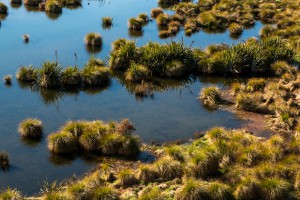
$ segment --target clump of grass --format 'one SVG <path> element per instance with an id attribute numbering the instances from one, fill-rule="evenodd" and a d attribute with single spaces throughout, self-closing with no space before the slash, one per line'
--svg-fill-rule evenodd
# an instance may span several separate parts
<path id="1" fill-rule="evenodd" d="M 168 14 L 159 14 L 156 19 L 157 24 L 160 26 L 167 26 L 170 21 L 170 18 Z"/>
<path id="2" fill-rule="evenodd" d="M 200 99 L 204 105 L 210 107 L 210 108 L 214 108 L 223 102 L 222 101 L 222 100 L 220 92 L 218 88 L 213 86 L 212 87 L 208 87 L 201 90 L 200 97 Z"/>
<path id="3" fill-rule="evenodd" d="M 155 164 L 155 169 L 158 173 L 160 177 L 167 181 L 172 180 L 176 178 L 181 178 L 181 177 L 183 174 L 183 168 L 179 162 L 169 158 L 160 158 Z"/>
<path id="4" fill-rule="evenodd" d="M 117 177 L 118 177 L 118 184 L 122 187 L 128 187 L 134 185 L 138 183 L 138 181 L 135 177 L 132 171 L 128 170 L 124 170 L 120 172 L 119 173 Z"/>
<path id="5" fill-rule="evenodd" d="M 88 192 L 88 189 L 85 184 L 81 183 L 76 183 L 72 185 L 67 188 L 67 192 L 69 197 L 70 195 L 70 199 L 78 200 L 87 199 L 85 200 L 91 199 L 91 194 L 89 190 Z"/>
<path id="6" fill-rule="evenodd" d="M 168 199 L 168 196 L 166 194 L 162 193 L 162 191 L 158 188 L 160 187 L 155 186 L 153 187 L 147 187 L 142 193 L 139 197 L 139 200 L 147 200 L 154 199 L 159 200 Z"/>
<path id="7" fill-rule="evenodd" d="M 47 1 L 46 2 L 45 6 L 45 10 L 46 12 L 57 13 L 61 13 L 62 11 L 62 6 L 60 2 L 56 0 L 49 0 Z"/>
<path id="8" fill-rule="evenodd" d="M 86 65 L 82 70 L 81 74 L 82 80 L 85 85 L 90 86 L 104 85 L 108 83 L 110 79 L 110 75 L 108 69 L 105 67 L 101 67 L 90 65 Z"/>
<path id="9" fill-rule="evenodd" d="M 65 132 L 58 132 L 60 133 L 55 133 L 48 136 L 48 149 L 52 152 L 56 154 L 69 155 L 75 154 L 73 153 L 78 151 L 78 144 L 77 140 L 74 136 L 69 133 Z"/>
<path id="10" fill-rule="evenodd" d="M 271 69 L 276 76 L 281 76 L 286 73 L 289 73 L 294 75 L 297 72 L 295 67 L 289 65 L 287 62 L 283 61 L 278 61 L 276 62 L 271 65 Z"/>
<path id="11" fill-rule="evenodd" d="M 259 91 L 263 92 L 264 89 L 266 85 L 266 83 L 265 79 L 261 78 L 253 78 L 249 80 L 247 84 L 246 90 L 249 92 L 254 92 Z"/>
<path id="12" fill-rule="evenodd" d="M 38 71 L 38 84 L 42 87 L 48 88 L 52 88 L 59 87 L 60 85 L 61 70 L 62 70 L 60 66 L 57 62 L 53 62 L 47 61 L 45 62 L 43 62 L 42 66 Z"/>
<path id="13" fill-rule="evenodd" d="M 206 182 L 193 180 L 194 179 L 188 179 L 181 189 L 176 192 L 175 197 L 176 200 L 181 200 L 196 199 L 209 199 L 208 189 L 208 185 Z"/>
<path id="14" fill-rule="evenodd" d="M 19 125 L 18 130 L 21 136 L 25 138 L 31 138 L 35 139 L 36 138 L 40 138 L 42 135 L 43 126 L 41 121 L 37 119 L 29 118 L 27 119 L 22 121 Z"/>
<path id="15" fill-rule="evenodd" d="M 276 178 L 268 178 L 266 179 L 261 181 L 260 185 L 262 194 L 262 198 L 268 200 L 288 199 L 288 195 L 290 188 L 291 187 L 289 183 L 284 180 Z"/>
<path id="16" fill-rule="evenodd" d="M 182 61 L 176 60 L 171 60 L 171 61 L 166 63 L 164 71 L 164 74 L 168 77 L 182 77 L 187 74 L 188 74 L 188 68 L 186 67 Z"/>
<path id="17" fill-rule="evenodd" d="M 144 183 L 147 184 L 153 182 L 157 179 L 159 175 L 158 174 L 153 168 L 152 166 L 148 165 L 141 165 L 138 170 L 137 177 L 139 181 Z"/>
<path id="18" fill-rule="evenodd" d="M 143 23 L 144 24 L 148 23 L 149 19 L 149 17 L 146 13 L 142 13 L 138 15 L 138 19 L 142 19 L 141 20 Z"/>
<path id="19" fill-rule="evenodd" d="M 230 187 L 225 184 L 218 182 L 213 182 L 209 184 L 208 188 L 208 192 L 211 199 L 218 200 L 222 200 L 226 199 L 229 200 L 233 200 L 235 199 L 230 188 Z"/>
<path id="20" fill-rule="evenodd" d="M 7 14 L 8 13 L 8 9 L 7 5 L 2 2 L 0 2 L 0 14 Z"/>
<path id="21" fill-rule="evenodd" d="M 237 187 L 234 193 L 236 198 L 239 199 L 243 199 L 247 200 L 254 199 L 259 199 L 261 194 L 260 187 L 258 181 L 252 178 L 245 178 Z"/>
<path id="22" fill-rule="evenodd" d="M 38 72 L 33 66 L 29 66 L 25 67 L 23 66 L 19 68 L 16 74 L 17 79 L 21 81 L 25 81 L 30 82 L 35 81 L 37 80 Z"/>
<path id="23" fill-rule="evenodd" d="M 25 43 L 28 43 L 30 38 L 29 34 L 25 34 L 22 36 Z"/>
<path id="24" fill-rule="evenodd" d="M 111 27 L 113 23 L 113 18 L 112 18 L 108 16 L 109 17 L 103 17 L 102 20 L 102 26 L 105 27 Z"/>
<path id="25" fill-rule="evenodd" d="M 148 74 L 149 74 L 149 70 L 144 66 L 140 64 L 137 64 L 133 62 L 130 65 L 129 69 L 125 72 L 125 79 L 130 81 L 137 82 L 141 81 L 147 78 Z"/>
<path id="26" fill-rule="evenodd" d="M 10 85 L 12 81 L 12 75 L 6 75 L 6 77 L 5 75 L 3 79 L 6 85 Z"/>
<path id="27" fill-rule="evenodd" d="M 102 36 L 100 34 L 96 33 L 88 33 L 85 37 L 85 43 L 88 45 L 92 46 L 101 47 L 102 45 Z"/>
<path id="28" fill-rule="evenodd" d="M 259 34 L 261 38 L 265 38 L 270 37 L 273 33 L 274 35 L 274 33 L 277 29 L 275 26 L 271 25 L 267 25 L 265 26 L 261 29 Z"/>
<path id="29" fill-rule="evenodd" d="M 128 21 L 128 25 L 129 29 L 133 30 L 140 31 L 142 30 L 143 20 L 138 18 L 130 18 Z"/>
<path id="30" fill-rule="evenodd" d="M 260 96 L 254 96 L 249 94 L 239 93 L 236 99 L 236 103 L 237 109 L 239 109 L 252 112 L 264 113 L 266 114 L 270 113 L 269 109 L 266 107 L 262 105 L 262 101 Z"/>
<path id="31" fill-rule="evenodd" d="M 243 27 L 237 23 L 233 23 L 231 24 L 230 24 L 228 28 L 231 35 L 237 36 L 242 34 L 243 31 Z"/>
<path id="32" fill-rule="evenodd" d="M 4 170 L 8 168 L 9 166 L 9 158 L 7 153 L 5 152 L 0 152 L 0 167 Z"/>
<path id="33" fill-rule="evenodd" d="M 77 86 L 81 84 L 81 77 L 79 69 L 75 66 L 76 67 L 69 66 L 62 71 L 61 75 L 60 80 L 63 85 L 73 86 Z"/>
<path id="34" fill-rule="evenodd" d="M 163 14 L 163 10 L 160 8 L 155 8 L 151 10 L 151 16 L 152 18 L 156 18 L 161 14 Z"/>
<path id="35" fill-rule="evenodd" d="M 0 199 L 5 200 L 20 200 L 22 199 L 22 195 L 21 194 L 18 190 L 9 188 L 7 188 L 7 189 L 1 192 L 0 193 Z"/>
<path id="36" fill-rule="evenodd" d="M 101 186 L 99 187 L 93 191 L 92 195 L 92 199 L 103 200 L 117 200 L 119 199 L 118 194 L 118 193 L 111 188 L 109 187 Z"/>
<path id="37" fill-rule="evenodd" d="M 127 120 L 123 120 L 122 122 L 116 123 L 112 126 L 105 124 L 101 121 L 88 121 L 68 122 L 59 132 L 52 134 L 48 137 L 48 149 L 54 153 L 61 154 L 73 154 L 78 153 L 83 150 L 83 151 L 97 153 L 101 153 L 105 155 L 119 155 L 127 157 L 135 157 L 139 152 L 140 147 L 140 143 L 139 139 L 135 136 L 131 135 L 131 131 L 135 129 L 132 124 Z"/>

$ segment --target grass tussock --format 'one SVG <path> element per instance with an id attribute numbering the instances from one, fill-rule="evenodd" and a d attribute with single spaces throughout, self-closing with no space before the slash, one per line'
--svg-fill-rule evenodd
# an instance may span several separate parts
<path id="1" fill-rule="evenodd" d="M 59 132 L 49 135 L 48 140 L 48 147 L 50 151 L 56 154 L 75 154 L 81 151 L 98 153 L 106 155 L 119 155 L 129 157 L 135 157 L 139 153 L 140 143 L 139 139 L 135 136 L 131 135 L 131 133 L 134 129 L 133 125 L 129 121 L 125 119 L 119 123 L 114 122 L 114 126 L 111 126 L 100 121 L 88 121 L 68 122 Z"/>
<path id="2" fill-rule="evenodd" d="M 31 118 L 30 118 L 23 120 L 19 125 L 18 130 L 21 136 L 25 138 L 34 138 L 32 139 L 40 138 L 42 136 L 43 126 L 42 122 L 40 120 Z"/>
<path id="3" fill-rule="evenodd" d="M 221 96 L 219 89 L 216 87 L 215 87 L 211 86 L 213 87 L 208 87 L 201 90 L 200 97 L 201 102 L 202 100 L 203 105 L 208 106 L 206 107 L 214 108 L 216 107 L 223 102 Z"/>
<path id="4" fill-rule="evenodd" d="M 89 33 L 84 37 L 86 38 L 84 40 L 86 44 L 92 46 L 101 47 L 102 45 L 102 36 L 100 34 L 96 33 Z"/>

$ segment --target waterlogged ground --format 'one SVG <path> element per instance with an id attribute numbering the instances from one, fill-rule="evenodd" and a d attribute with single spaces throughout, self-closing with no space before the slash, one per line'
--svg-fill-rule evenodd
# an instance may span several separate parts
<path id="1" fill-rule="evenodd" d="M 0 124 L 0 150 L 4 150 L 9 153 L 12 166 L 8 172 L 0 172 L 0 188 L 9 187 L 17 188 L 27 195 L 38 193 L 42 183 L 46 179 L 50 182 L 56 179 L 60 180 L 71 177 L 73 174 L 80 175 L 97 165 L 97 160 L 90 159 L 82 156 L 69 160 L 62 160 L 51 156 L 47 149 L 46 136 L 55 131 L 67 121 L 84 119 L 89 120 L 98 119 L 107 121 L 128 118 L 135 123 L 138 135 L 146 142 L 155 141 L 171 141 L 189 138 L 197 131 L 201 131 L 214 126 L 238 127 L 243 123 L 231 113 L 223 110 L 209 111 L 204 108 L 197 99 L 198 93 L 202 87 L 213 84 L 221 85 L 228 80 L 224 79 L 198 77 L 188 82 L 183 83 L 179 81 L 176 83 L 177 87 L 155 93 L 152 98 L 141 99 L 130 93 L 124 85 L 113 79 L 111 84 L 104 88 L 64 93 L 52 91 L 41 91 L 19 83 L 14 78 L 11 86 L 0 85 L 0 116 L 2 116 Z M 55 59 L 55 50 L 57 50 L 59 62 L 66 66 L 75 64 L 74 53 L 78 56 L 77 63 L 82 66 L 88 60 L 91 55 L 105 59 L 109 54 L 111 42 L 119 38 L 129 38 L 136 39 L 139 45 L 145 44 L 149 41 L 168 42 L 169 39 L 161 40 L 158 36 L 156 22 L 151 22 L 145 27 L 142 36 L 133 36 L 127 31 L 127 18 L 134 17 L 143 12 L 150 13 L 151 8 L 157 7 L 157 2 L 153 0 L 111 0 L 109 1 L 84 1 L 82 7 L 75 9 L 64 8 L 61 15 L 48 15 L 23 5 L 17 8 L 9 7 L 9 15 L 3 20 L 0 29 L 0 77 L 9 74 L 14 74 L 19 66 L 32 64 L 38 65 L 44 60 Z M 208 34 L 202 31 L 189 37 L 185 37 L 182 30 L 173 40 L 183 41 L 187 45 L 204 48 L 210 44 L 225 43 L 231 44 L 239 41 L 230 38 L 229 33 Z M 22 140 L 17 133 L 18 122 L 29 117 L 35 117 L 41 119 L 44 123 L 44 136 L 40 142 L 32 143 Z M 87 32 L 98 32 L 102 34 L 104 43 L 102 49 L 87 49 L 82 41 Z M 255 27 L 245 31 L 239 40 L 243 40 L 257 35 L 262 25 L 258 21 Z M 101 26 L 101 20 L 102 16 L 111 16 L 114 20 L 114 26 L 109 30 L 104 30 Z M 21 38 L 23 34 L 30 34 L 30 42 L 26 45 Z M 4 0 L 6 4 L 10 5 L 8 1 Z"/>

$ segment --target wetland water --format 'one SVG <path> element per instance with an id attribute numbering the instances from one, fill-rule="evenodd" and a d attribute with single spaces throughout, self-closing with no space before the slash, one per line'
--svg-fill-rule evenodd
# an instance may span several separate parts
<path id="1" fill-rule="evenodd" d="M 36 194 L 44 180 L 52 181 L 56 179 L 61 180 L 70 177 L 74 174 L 80 175 L 92 168 L 97 162 L 81 157 L 66 161 L 59 160 L 51 156 L 47 149 L 47 135 L 59 129 L 66 121 L 84 119 L 89 120 L 98 119 L 106 121 L 127 118 L 134 122 L 137 129 L 136 133 L 147 143 L 154 140 L 165 141 L 171 141 L 193 137 L 194 132 L 205 130 L 214 126 L 239 127 L 243 121 L 236 118 L 234 114 L 223 110 L 213 111 L 206 110 L 197 99 L 198 93 L 202 87 L 212 84 L 219 84 L 227 80 L 198 77 L 187 83 L 173 81 L 173 87 L 161 92 L 155 92 L 153 98 L 139 99 L 117 80 L 113 79 L 109 87 L 77 92 L 64 93 L 52 91 L 39 91 L 18 83 L 14 78 L 11 86 L 0 85 L 0 114 L 2 118 L 0 125 L 0 149 L 8 152 L 12 166 L 8 172 L 0 172 L 0 188 L 11 186 L 20 190 L 26 195 Z M 119 38 L 127 38 L 136 39 L 139 45 L 145 44 L 149 41 L 167 42 L 171 39 L 159 39 L 156 25 L 154 21 L 145 26 L 142 36 L 133 36 L 128 32 L 127 21 L 130 17 L 135 17 L 139 14 L 145 12 L 149 14 L 151 9 L 158 6 L 156 0 L 136 0 L 84 1 L 82 7 L 75 9 L 64 8 L 62 14 L 57 16 L 49 16 L 44 13 L 24 6 L 12 8 L 8 0 L 3 0 L 9 7 L 9 14 L 2 22 L 0 29 L 0 77 L 9 74 L 14 75 L 20 65 L 40 65 L 43 60 L 55 59 L 54 50 L 58 51 L 58 60 L 63 66 L 74 65 L 74 52 L 78 57 L 78 63 L 81 67 L 88 60 L 91 55 L 105 59 L 109 53 L 111 43 Z M 216 34 L 208 34 L 202 31 L 189 37 L 185 37 L 182 30 L 174 40 L 183 40 L 185 44 L 204 48 L 210 44 L 226 43 L 230 44 L 239 41 L 231 39 L 228 32 Z M 29 117 L 40 118 L 44 124 L 44 136 L 40 142 L 30 143 L 21 139 L 17 132 L 17 127 L 20 121 Z M 103 37 L 103 46 L 101 50 L 87 50 L 82 40 L 86 34 L 93 31 L 100 33 Z M 245 31 L 239 40 L 243 40 L 257 35 L 262 25 L 258 21 L 256 26 L 251 29 Z M 102 29 L 100 19 L 105 16 L 111 16 L 114 20 L 113 27 L 109 30 Z M 25 45 L 21 36 L 26 33 L 30 35 L 30 42 Z"/>

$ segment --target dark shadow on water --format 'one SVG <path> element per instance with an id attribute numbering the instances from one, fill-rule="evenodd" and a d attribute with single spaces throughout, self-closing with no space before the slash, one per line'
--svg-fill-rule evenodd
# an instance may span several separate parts
<path id="1" fill-rule="evenodd" d="M 96 47 L 88 45 L 85 45 L 86 51 L 92 55 L 98 53 L 102 51 L 102 47 Z"/>
<path id="2" fill-rule="evenodd" d="M 101 93 L 103 91 L 104 91 L 110 87 L 111 83 L 109 82 L 107 85 L 101 86 L 85 87 L 82 89 L 82 91 L 89 95 L 95 95 Z"/>
<path id="3" fill-rule="evenodd" d="M 50 155 L 48 159 L 50 162 L 51 163 L 58 166 L 68 166 L 72 164 L 73 162 L 77 157 L 76 155 L 64 156 L 54 154 L 50 153 Z"/>
<path id="4" fill-rule="evenodd" d="M 0 20 L 5 20 L 7 16 L 7 14 L 0 14 Z"/>
<path id="5" fill-rule="evenodd" d="M 26 11 L 31 12 L 41 12 L 38 6 L 32 6 L 24 5 L 24 6 L 26 10 Z"/>
<path id="6" fill-rule="evenodd" d="M 141 31 L 128 29 L 128 34 L 130 38 L 135 38 L 142 37 L 144 33 L 144 32 L 142 29 Z"/>
<path id="7" fill-rule="evenodd" d="M 61 13 L 63 12 L 59 13 L 45 12 L 46 16 L 51 20 L 56 20 L 63 14 Z"/>
<path id="8" fill-rule="evenodd" d="M 19 4 L 15 3 L 11 3 L 11 7 L 15 9 L 17 9 L 21 8 L 22 4 L 22 3 Z"/>
<path id="9" fill-rule="evenodd" d="M 65 5 L 64 8 L 66 8 L 70 10 L 75 10 L 83 8 L 82 5 Z"/>
<path id="10" fill-rule="evenodd" d="M 21 142 L 25 145 L 31 147 L 35 147 L 39 145 L 43 138 L 43 137 L 32 139 L 25 138 L 21 137 Z"/>

